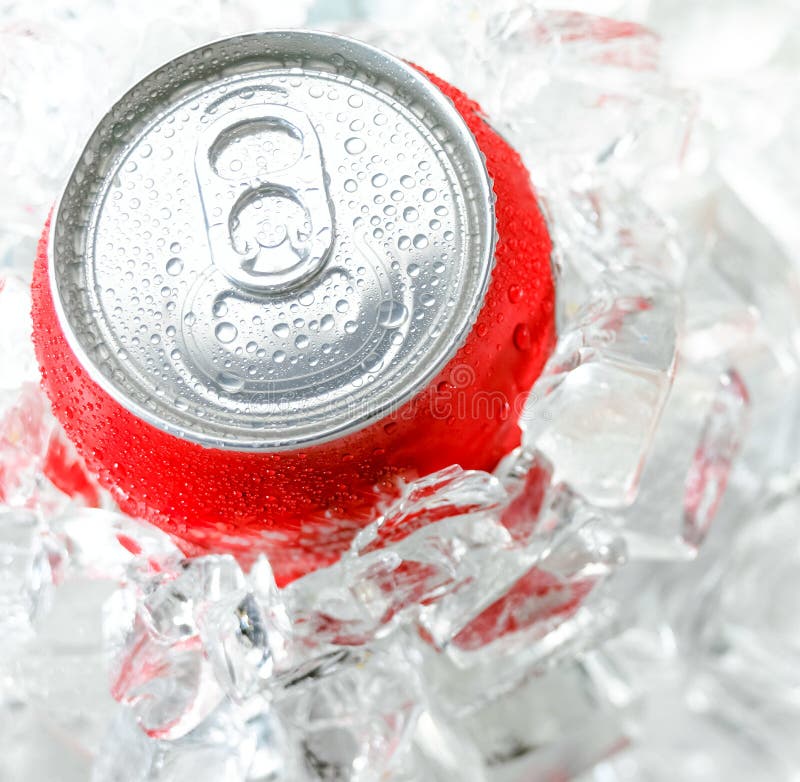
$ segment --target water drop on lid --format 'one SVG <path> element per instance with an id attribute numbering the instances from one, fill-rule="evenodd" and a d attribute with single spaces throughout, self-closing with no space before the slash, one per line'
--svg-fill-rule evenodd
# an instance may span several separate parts
<path id="1" fill-rule="evenodd" d="M 344 329 L 347 334 L 351 334 L 355 333 L 358 329 L 358 324 L 353 321 L 347 321 L 344 325 Z"/>
<path id="2" fill-rule="evenodd" d="M 383 357 L 377 354 L 372 354 L 365 359 L 362 363 L 362 368 L 366 371 L 371 373 L 379 369 L 383 363 Z"/>
<path id="3" fill-rule="evenodd" d="M 420 299 L 421 304 L 426 307 L 432 307 L 435 303 L 435 297 L 430 294 L 423 294 Z"/>
<path id="4" fill-rule="evenodd" d="M 325 331 L 329 330 L 333 327 L 335 322 L 333 316 L 326 314 L 321 318 L 320 323 L 320 330 Z"/>
<path id="5" fill-rule="evenodd" d="M 408 189 L 412 188 L 415 184 L 415 180 L 411 176 L 405 175 L 400 178 L 401 185 Z"/>
<path id="6" fill-rule="evenodd" d="M 299 349 L 303 349 L 307 347 L 309 343 L 308 337 L 304 335 L 299 335 L 295 340 L 295 346 Z"/>
<path id="7" fill-rule="evenodd" d="M 416 221 L 419 215 L 417 209 L 413 207 L 407 207 L 403 212 L 403 216 L 405 220 L 409 222 Z"/>
<path id="8" fill-rule="evenodd" d="M 217 301 L 213 306 L 212 310 L 215 317 L 222 317 L 227 313 L 228 309 L 227 304 L 223 301 Z"/>
<path id="9" fill-rule="evenodd" d="M 429 244 L 429 240 L 425 235 L 421 234 L 417 234 L 413 240 L 414 247 L 417 249 L 422 249 L 426 248 Z"/>
<path id="10" fill-rule="evenodd" d="M 345 148 L 348 153 L 353 154 L 359 154 L 365 150 L 366 146 L 365 142 L 359 137 L 350 137 L 345 142 Z"/>
<path id="11" fill-rule="evenodd" d="M 215 335 L 220 342 L 224 344 L 228 344 L 234 340 L 238 334 L 237 328 L 232 324 L 228 322 L 222 322 L 215 327 Z"/>
<path id="12" fill-rule="evenodd" d="M 411 263 L 407 268 L 407 273 L 412 277 L 416 277 L 420 274 L 420 269 L 419 265 Z"/>
<path id="13" fill-rule="evenodd" d="M 346 299 L 341 299 L 337 301 L 335 306 L 337 311 L 341 313 L 346 312 L 349 308 L 349 303 Z"/>
<path id="14" fill-rule="evenodd" d="M 351 179 L 347 179 L 344 183 L 344 187 L 345 191 L 353 193 L 357 190 L 358 186 L 355 180 Z"/>
<path id="15" fill-rule="evenodd" d="M 373 176 L 371 181 L 372 181 L 373 186 L 378 187 L 382 187 L 387 183 L 388 179 L 386 175 L 382 173 L 378 173 Z"/>
<path id="16" fill-rule="evenodd" d="M 224 371 L 222 371 L 217 374 L 216 379 L 217 383 L 225 390 L 231 393 L 235 393 L 241 391 L 244 386 L 244 379 L 234 374 Z"/>
<path id="17" fill-rule="evenodd" d="M 275 335 L 281 338 L 285 338 L 289 336 L 290 330 L 288 324 L 284 323 L 279 323 L 274 326 L 272 330 Z"/>
<path id="18" fill-rule="evenodd" d="M 379 305 L 378 314 L 378 324 L 384 328 L 396 328 L 406 321 L 409 315 L 408 310 L 402 303 L 394 300 L 385 300 Z"/>
<path id="19" fill-rule="evenodd" d="M 197 320 L 195 315 L 191 310 L 184 315 L 183 320 L 185 324 L 190 326 Z"/>
<path id="20" fill-rule="evenodd" d="M 174 254 L 178 254 L 181 250 L 181 246 L 179 242 L 173 242 L 170 246 L 170 251 Z"/>
<path id="21" fill-rule="evenodd" d="M 423 191 L 422 195 L 423 201 L 430 202 L 434 200 L 436 196 L 436 192 L 433 188 L 428 188 Z"/>
<path id="22" fill-rule="evenodd" d="M 352 94 L 348 99 L 348 104 L 353 108 L 360 108 L 363 104 L 363 99 L 361 95 L 357 94 Z"/>
<path id="23" fill-rule="evenodd" d="M 300 303 L 306 306 L 311 305 L 314 301 L 314 294 L 310 291 L 304 291 L 300 294 L 299 299 Z"/>
<path id="24" fill-rule="evenodd" d="M 286 353 L 280 350 L 273 353 L 272 358 L 275 364 L 280 364 L 284 362 L 286 358 Z"/>
<path id="25" fill-rule="evenodd" d="M 400 250 L 405 250 L 411 247 L 411 238 L 405 235 L 401 235 L 398 240 L 398 246 Z"/>

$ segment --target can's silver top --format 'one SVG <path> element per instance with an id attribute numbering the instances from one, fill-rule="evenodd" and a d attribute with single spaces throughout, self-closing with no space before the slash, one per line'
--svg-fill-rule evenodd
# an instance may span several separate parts
<path id="1" fill-rule="evenodd" d="M 95 130 L 72 173 L 57 211 L 50 242 L 51 281 L 59 317 L 68 341 L 91 376 L 122 405 L 155 426 L 203 445 L 240 450 L 275 450 L 326 441 L 376 421 L 423 389 L 464 341 L 481 307 L 493 264 L 494 220 L 492 189 L 477 144 L 451 102 L 414 68 L 365 44 L 333 35 L 301 31 L 270 31 L 221 41 L 183 55 L 146 77 L 114 106 Z"/>

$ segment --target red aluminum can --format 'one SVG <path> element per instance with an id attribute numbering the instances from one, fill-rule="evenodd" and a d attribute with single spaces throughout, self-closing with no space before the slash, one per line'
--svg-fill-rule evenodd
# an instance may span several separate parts
<path id="1" fill-rule="evenodd" d="M 540 372 L 555 339 L 551 241 L 527 173 L 518 154 L 486 123 L 477 104 L 443 81 L 372 47 L 339 36 L 299 31 L 270 31 L 221 41 L 179 57 L 147 77 L 124 96 L 98 125 L 76 165 L 40 244 L 33 280 L 34 337 L 44 384 L 56 414 L 91 469 L 128 514 L 148 519 L 178 537 L 188 554 L 230 550 L 245 561 L 258 552 L 268 553 L 280 584 L 335 559 L 405 482 L 449 465 L 488 470 L 519 443 L 518 406 Z"/>

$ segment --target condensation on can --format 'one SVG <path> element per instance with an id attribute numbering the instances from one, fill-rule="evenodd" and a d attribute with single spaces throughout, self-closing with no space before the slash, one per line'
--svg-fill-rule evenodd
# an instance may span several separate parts
<path id="1" fill-rule="evenodd" d="M 262 550 L 269 555 L 281 583 L 337 558 L 353 535 L 398 493 L 398 484 L 454 463 L 488 470 L 519 441 L 515 403 L 526 396 L 555 341 L 551 241 L 526 170 L 518 154 L 485 122 L 476 103 L 434 76 L 356 41 L 321 33 L 273 31 L 229 39 L 186 54 L 154 72 L 119 101 L 97 127 L 73 172 L 40 247 L 33 284 L 35 343 L 53 409 L 88 464 L 125 510 L 160 525 L 183 540 L 187 552 L 232 551 L 245 562 Z"/>

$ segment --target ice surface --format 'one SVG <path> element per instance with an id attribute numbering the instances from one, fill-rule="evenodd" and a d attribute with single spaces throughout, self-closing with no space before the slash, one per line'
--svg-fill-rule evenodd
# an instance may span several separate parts
<path id="1" fill-rule="evenodd" d="M 797 140 L 800 130 L 797 16 L 790 0 L 759 4 L 613 0 L 581 5 L 616 16 L 611 20 L 574 13 L 574 2 L 369 3 L 149 0 L 145 2 L 0 2 L 0 204 L 0 357 L 0 778 L 73 782 L 301 782 L 305 780 L 517 782 L 521 779 L 644 780 L 790 780 L 800 767 L 796 614 L 800 368 Z M 544 204 L 557 248 L 559 343 L 523 412 L 523 444 L 491 474 L 451 468 L 410 484 L 378 521 L 360 533 L 339 562 L 278 589 L 264 556 L 247 573 L 229 556 L 186 559 L 164 533 L 115 512 L 47 411 L 31 347 L 27 284 L 36 238 L 81 141 L 114 97 L 154 66 L 205 40 L 248 29 L 299 24 L 305 20 L 366 38 L 441 74 L 479 99 L 492 124 L 522 152 Z"/>

